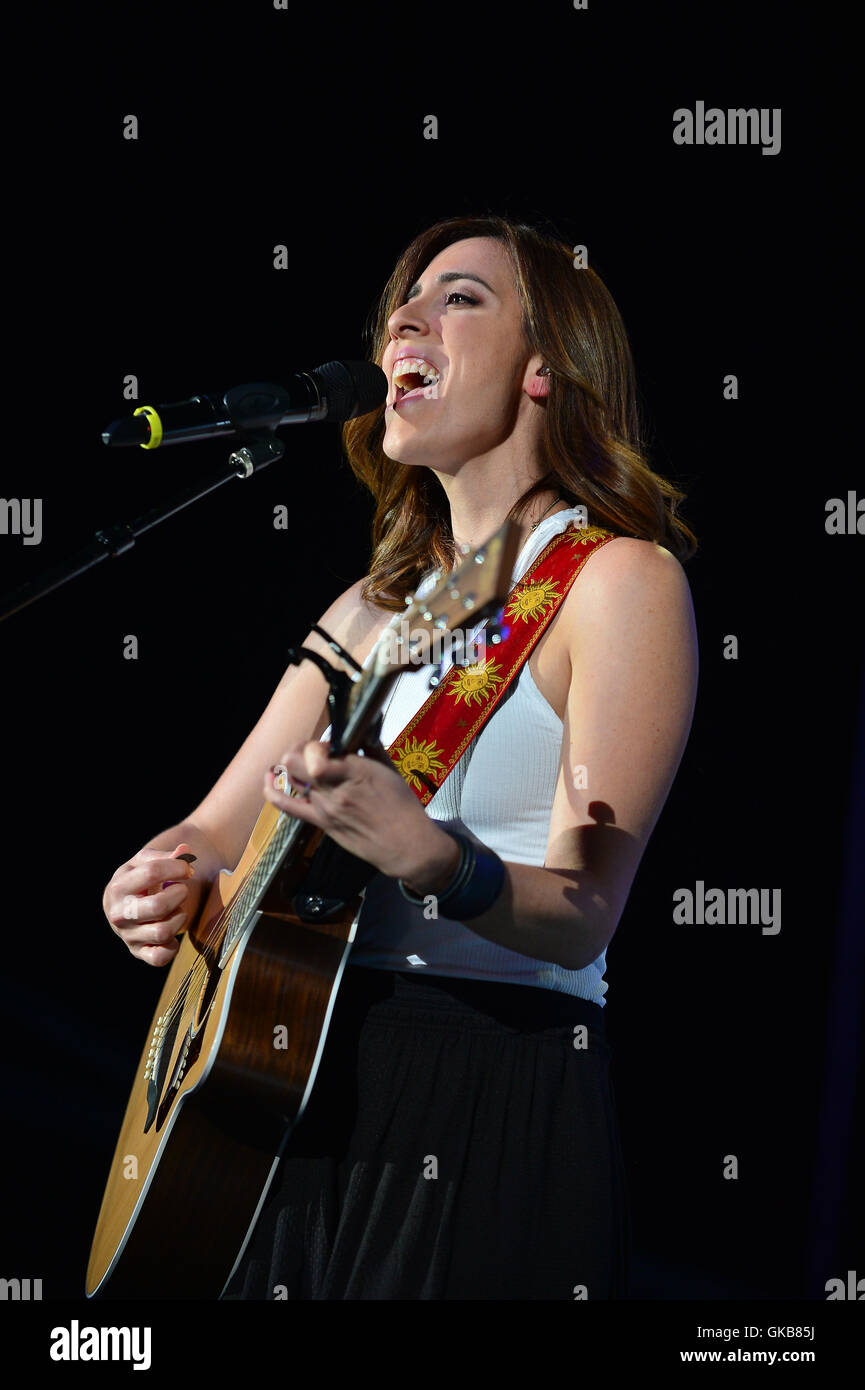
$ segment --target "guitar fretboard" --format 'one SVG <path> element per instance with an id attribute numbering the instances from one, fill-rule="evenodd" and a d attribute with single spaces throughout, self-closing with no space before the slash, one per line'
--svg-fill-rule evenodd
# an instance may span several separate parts
<path id="1" fill-rule="evenodd" d="M 226 928 L 220 951 L 219 968 L 223 968 L 249 920 L 300 830 L 301 822 L 295 820 L 281 812 L 273 834 L 241 888 L 228 907 Z"/>

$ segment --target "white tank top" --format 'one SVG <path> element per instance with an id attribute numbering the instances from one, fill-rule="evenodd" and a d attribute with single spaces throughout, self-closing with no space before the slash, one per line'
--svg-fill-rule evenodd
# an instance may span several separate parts
<path id="1" fill-rule="evenodd" d="M 480 841 L 506 861 L 543 866 L 561 754 L 563 724 L 532 680 L 528 658 L 496 709 L 426 807 L 429 816 Z M 581 970 L 571 970 L 521 954 L 480 937 L 467 926 L 442 916 L 432 920 L 403 897 L 395 880 L 377 873 L 366 887 L 350 962 L 375 968 L 523 984 L 557 990 L 604 1005 L 606 952 Z M 429 683 L 434 666 L 408 669 L 397 678 L 385 709 L 380 741 L 388 748 L 432 692 Z M 541 521 L 527 539 L 514 564 L 512 586 L 520 579 L 550 540 L 582 513 L 575 508 L 562 510 Z M 431 575 L 417 589 L 421 597 L 434 586 Z M 453 662 L 446 660 L 442 672 L 447 672 Z"/>

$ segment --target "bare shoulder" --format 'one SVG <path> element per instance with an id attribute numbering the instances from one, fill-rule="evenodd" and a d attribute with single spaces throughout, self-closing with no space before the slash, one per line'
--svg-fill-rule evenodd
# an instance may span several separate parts
<path id="1" fill-rule="evenodd" d="M 668 549 L 653 542 L 629 537 L 618 537 L 590 555 L 568 597 L 572 602 L 566 605 L 571 629 L 603 619 L 626 622 L 629 615 L 644 620 L 650 616 L 657 622 L 666 619 L 680 626 L 693 624 L 693 609 L 688 581 L 681 563 Z"/>
<path id="2" fill-rule="evenodd" d="M 570 681 L 584 687 L 586 682 L 601 689 L 608 678 L 615 679 L 623 689 L 631 681 L 646 683 L 651 674 L 666 682 L 668 696 L 674 687 L 689 706 L 695 698 L 699 663 L 698 639 L 690 588 L 681 563 L 663 546 L 636 538 L 618 537 L 589 555 L 564 604 L 561 640 L 570 666 Z"/>
<path id="3" fill-rule="evenodd" d="M 331 636 L 349 651 L 361 663 L 372 648 L 377 637 L 393 616 L 391 612 L 363 598 L 362 594 L 365 578 L 360 578 L 339 594 L 323 614 L 314 620 Z M 334 663 L 337 659 L 322 637 L 311 631 L 302 643 L 319 652 Z"/>
<path id="4" fill-rule="evenodd" d="M 606 588 L 612 591 L 623 586 L 636 585 L 641 588 L 647 587 L 660 591 L 689 590 L 683 566 L 670 551 L 654 542 L 629 537 L 617 537 L 590 556 L 581 575 L 581 581 L 587 581 L 584 587 Z"/>
<path id="5" fill-rule="evenodd" d="M 361 593 L 366 579 L 361 577 L 343 591 L 333 602 L 320 620 L 322 626 L 326 626 L 328 621 L 342 630 L 347 638 L 362 638 L 371 630 L 390 618 L 392 614 L 378 605 L 364 598 Z"/>

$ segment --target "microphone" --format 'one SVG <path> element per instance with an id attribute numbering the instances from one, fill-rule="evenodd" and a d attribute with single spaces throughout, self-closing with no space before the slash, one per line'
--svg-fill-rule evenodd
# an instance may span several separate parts
<path id="1" fill-rule="evenodd" d="M 140 407 L 131 415 L 112 422 L 102 433 L 102 442 L 110 447 L 138 445 L 151 450 L 165 444 L 193 442 L 252 431 L 269 431 L 284 425 L 328 419 L 340 423 L 370 412 L 385 401 L 388 387 L 386 374 L 375 364 L 363 361 L 331 361 L 308 373 L 293 373 L 285 386 L 266 382 L 249 383 L 227 390 L 223 396 L 201 394 L 173 404 Z"/>

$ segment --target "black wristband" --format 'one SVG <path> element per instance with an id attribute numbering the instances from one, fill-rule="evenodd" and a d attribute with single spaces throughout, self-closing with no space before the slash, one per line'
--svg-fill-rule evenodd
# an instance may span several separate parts
<path id="1" fill-rule="evenodd" d="M 437 908 L 452 920 L 463 921 L 479 916 L 488 911 L 500 894 L 504 882 L 505 864 L 494 851 L 476 845 L 465 836 L 456 831 L 446 830 L 457 842 L 460 848 L 460 859 L 453 878 L 442 894 L 418 895 L 406 886 L 402 879 L 398 880 L 400 891 L 407 900 L 417 906 L 425 907 L 427 897 L 437 898 Z"/>

